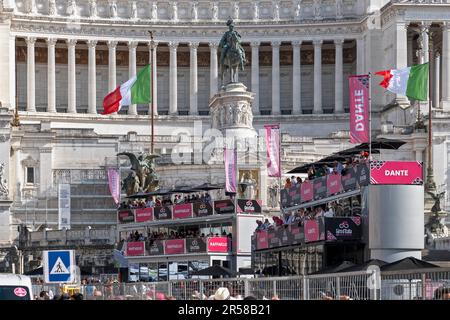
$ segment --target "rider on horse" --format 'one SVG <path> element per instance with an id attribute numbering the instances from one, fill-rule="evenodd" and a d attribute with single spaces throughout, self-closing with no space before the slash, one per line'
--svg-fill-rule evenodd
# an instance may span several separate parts
<path id="1" fill-rule="evenodd" d="M 220 62 L 223 67 L 225 58 L 228 52 L 233 45 L 232 43 L 236 41 L 235 45 L 240 55 L 241 62 L 240 64 L 241 70 L 244 70 L 244 64 L 246 61 L 245 52 L 242 46 L 241 41 L 241 36 L 238 32 L 234 30 L 233 20 L 229 19 L 227 22 L 227 25 L 230 29 L 225 33 L 220 41 L 219 46 L 221 50 Z"/>

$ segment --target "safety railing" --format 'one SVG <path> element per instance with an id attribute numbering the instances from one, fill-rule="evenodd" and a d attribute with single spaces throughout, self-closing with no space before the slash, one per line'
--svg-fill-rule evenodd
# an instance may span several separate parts
<path id="1" fill-rule="evenodd" d="M 162 282 L 140 282 L 132 283 L 92 284 L 80 287 L 80 291 L 86 300 L 165 300 L 169 299 L 184 300 L 201 300 L 210 298 L 219 287 L 227 287 L 233 298 L 238 299 L 251 295 L 260 300 L 267 299 L 294 300 L 403 300 L 427 299 L 426 300 L 447 298 L 450 293 L 450 268 L 443 268 L 388 272 L 381 272 L 376 268 L 365 271 L 301 276 L 257 278 L 207 279 L 196 279 L 174 280 Z M 49 286 L 35 285 L 32 292 L 37 295 L 42 290 L 47 290 Z M 55 294 L 59 287 L 55 286 Z"/>

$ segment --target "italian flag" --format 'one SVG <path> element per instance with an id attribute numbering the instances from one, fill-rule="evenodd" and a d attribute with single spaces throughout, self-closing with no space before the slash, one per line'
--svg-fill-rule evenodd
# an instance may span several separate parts
<path id="1" fill-rule="evenodd" d="M 428 100 L 428 82 L 429 64 L 425 63 L 401 69 L 394 69 L 376 72 L 376 74 L 384 77 L 384 78 L 380 85 L 389 91 L 398 94 L 404 95 L 412 99 L 420 101 L 424 101 Z"/>
<path id="2" fill-rule="evenodd" d="M 104 115 L 118 112 L 121 108 L 123 106 L 135 104 L 143 104 L 150 103 L 151 101 L 150 87 L 151 69 L 150 65 L 147 65 L 135 76 L 130 79 L 105 96 L 103 103 L 104 110 L 102 114 Z"/>

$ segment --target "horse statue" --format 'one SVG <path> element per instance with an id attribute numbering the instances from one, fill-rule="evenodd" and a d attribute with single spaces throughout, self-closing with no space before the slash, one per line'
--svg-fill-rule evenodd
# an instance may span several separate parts
<path id="1" fill-rule="evenodd" d="M 225 73 L 228 69 L 230 73 L 230 82 L 233 83 L 238 82 L 238 68 L 243 71 L 244 69 L 244 64 L 247 62 L 245 56 L 245 52 L 241 44 L 241 37 L 238 32 L 234 30 L 233 22 L 230 18 L 227 22 L 229 29 L 223 36 L 219 44 L 221 51 L 220 63 L 221 77 L 222 85 L 224 85 L 224 79 Z"/>

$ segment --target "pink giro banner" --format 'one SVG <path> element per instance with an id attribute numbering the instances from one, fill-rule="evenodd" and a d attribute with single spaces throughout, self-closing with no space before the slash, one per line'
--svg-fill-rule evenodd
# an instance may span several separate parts
<path id="1" fill-rule="evenodd" d="M 301 184 L 301 202 L 305 202 L 313 200 L 313 183 L 312 185 L 311 181 L 306 181 Z"/>
<path id="2" fill-rule="evenodd" d="M 165 242 L 165 246 L 164 250 L 165 254 L 181 254 L 185 253 L 185 239 L 172 239 L 170 240 L 166 240 Z"/>
<path id="3" fill-rule="evenodd" d="M 126 255 L 129 256 L 141 256 L 145 255 L 145 242 L 128 242 L 127 244 L 126 251 Z"/>
<path id="4" fill-rule="evenodd" d="M 350 123 L 350 142 L 354 144 L 367 143 L 369 142 L 370 131 L 369 124 L 370 107 L 369 100 L 369 87 L 370 79 L 369 75 L 357 75 L 349 77 L 349 83 Z"/>
<path id="5" fill-rule="evenodd" d="M 327 195 L 333 195 L 338 193 L 342 191 L 342 187 L 341 178 L 342 178 L 340 174 L 331 174 L 327 176 Z"/>
<path id="6" fill-rule="evenodd" d="M 279 125 L 265 125 L 266 135 L 267 162 L 268 176 L 271 177 L 281 177 L 280 151 L 280 130 Z"/>
<path id="7" fill-rule="evenodd" d="M 233 149 L 224 149 L 225 172 L 226 178 L 226 188 L 225 188 L 227 192 L 236 193 L 236 180 L 237 154 L 235 150 Z"/>
<path id="8" fill-rule="evenodd" d="M 207 246 L 208 252 L 228 252 L 228 237 L 210 237 L 212 238 L 208 238 L 208 241 Z"/>
<path id="9" fill-rule="evenodd" d="M 119 171 L 116 169 L 112 168 L 108 168 L 107 172 L 108 176 L 109 189 L 112 196 L 116 204 L 118 204 L 120 200 L 120 184 Z"/>
<path id="10" fill-rule="evenodd" d="M 306 220 L 304 224 L 305 243 L 306 242 L 312 242 L 319 241 L 320 239 L 320 231 L 318 221 L 314 220 Z"/>
<path id="11" fill-rule="evenodd" d="M 371 184 L 384 184 L 407 185 L 415 184 L 416 185 L 423 185 L 423 166 L 421 162 L 415 161 L 370 161 L 370 176 Z"/>
<path id="12" fill-rule="evenodd" d="M 187 203 L 189 204 L 179 204 L 174 206 L 173 209 L 173 218 L 175 219 L 179 219 L 188 218 L 192 217 L 193 212 L 191 203 Z"/>
<path id="13" fill-rule="evenodd" d="M 135 212 L 135 218 L 136 222 L 140 222 L 151 221 L 153 220 L 153 208 L 149 207 L 150 208 L 144 208 L 136 209 Z"/>

